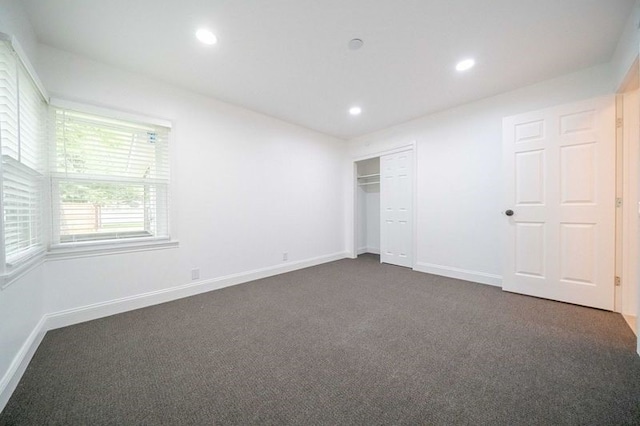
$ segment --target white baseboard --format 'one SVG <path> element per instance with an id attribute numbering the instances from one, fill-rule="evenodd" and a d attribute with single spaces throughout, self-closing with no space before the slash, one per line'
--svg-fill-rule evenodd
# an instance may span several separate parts
<path id="1" fill-rule="evenodd" d="M 500 287 L 502 287 L 502 276 L 498 275 L 481 272 L 473 271 L 452 267 L 419 262 L 414 266 L 414 270 L 421 272 L 469 281 L 484 284 Z"/>
<path id="2" fill-rule="evenodd" d="M 360 248 L 357 250 L 357 254 L 360 255 L 365 253 L 380 254 L 380 250 L 379 248 L 365 247 L 364 248 Z"/>
<path id="3" fill-rule="evenodd" d="M 94 304 L 48 314 L 47 318 L 46 329 L 51 330 L 132 310 L 167 302 L 231 286 L 317 265 L 342 259 L 347 257 L 346 251 L 333 254 L 299 261 L 287 262 L 282 264 L 240 273 L 195 282 L 160 290 Z"/>
<path id="4" fill-rule="evenodd" d="M 630 315 L 622 315 L 624 319 L 630 328 L 636 336 L 637 338 L 637 332 L 636 328 L 637 320 L 636 316 Z"/>
<path id="5" fill-rule="evenodd" d="M 3 410 L 17 386 L 31 360 L 42 340 L 46 332 L 46 315 L 40 319 L 20 349 L 6 372 L 0 381 L 0 412 Z"/>
<path id="6" fill-rule="evenodd" d="M 283 264 L 191 283 L 156 291 L 103 302 L 43 315 L 15 357 L 10 367 L 0 382 L 0 411 L 2 411 L 20 380 L 40 343 L 47 331 L 128 311 L 158 304 L 264 278 L 346 258 L 349 253 L 341 252 L 333 254 L 299 261 L 287 262 Z"/>

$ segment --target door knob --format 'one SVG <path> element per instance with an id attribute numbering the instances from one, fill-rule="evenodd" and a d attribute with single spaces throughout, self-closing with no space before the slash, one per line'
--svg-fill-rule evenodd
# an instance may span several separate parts
<path id="1" fill-rule="evenodd" d="M 510 210 L 506 210 L 505 213 L 506 216 L 512 216 L 514 215 L 514 211 L 509 209 Z"/>

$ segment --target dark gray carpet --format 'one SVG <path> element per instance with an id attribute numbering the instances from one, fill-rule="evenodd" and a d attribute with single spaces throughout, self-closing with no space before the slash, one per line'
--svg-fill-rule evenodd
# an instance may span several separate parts
<path id="1" fill-rule="evenodd" d="M 49 332 L 0 418 L 0 424 L 111 424 L 124 425 L 147 424 L 511 424 L 640 424 L 640 359 L 634 350 L 636 338 L 618 314 L 506 293 L 497 288 L 423 274 L 379 263 L 372 255 L 353 260 L 344 260 Z"/>

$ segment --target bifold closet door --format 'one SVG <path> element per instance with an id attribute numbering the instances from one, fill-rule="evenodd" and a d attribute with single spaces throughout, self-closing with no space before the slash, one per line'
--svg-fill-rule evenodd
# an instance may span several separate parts
<path id="1" fill-rule="evenodd" d="M 407 267 L 413 267 L 413 184 L 412 180 L 413 174 L 413 151 L 406 151 L 380 157 L 381 179 L 380 203 L 381 211 L 381 262 Z"/>

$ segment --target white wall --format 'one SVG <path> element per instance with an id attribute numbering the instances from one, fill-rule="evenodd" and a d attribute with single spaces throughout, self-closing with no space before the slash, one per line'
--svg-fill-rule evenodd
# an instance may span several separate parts
<path id="1" fill-rule="evenodd" d="M 380 248 L 380 193 L 379 186 L 372 185 L 359 187 L 357 191 L 358 203 L 358 230 L 357 234 L 358 242 L 358 253 L 366 252 L 379 254 Z"/>
<path id="2" fill-rule="evenodd" d="M 46 311 L 54 312 L 160 290 L 190 282 L 190 269 L 199 267 L 202 281 L 281 264 L 284 251 L 292 262 L 343 253 L 343 192 L 345 188 L 341 163 L 344 153 L 344 142 L 315 132 L 116 69 L 45 46 L 41 46 L 37 69 L 44 84 L 53 96 L 170 119 L 175 124 L 172 133 L 172 235 L 180 241 L 180 248 L 148 252 L 52 261 L 46 264 Z"/>
<path id="3" fill-rule="evenodd" d="M 39 342 L 41 328 L 54 327 L 196 292 L 306 265 L 344 257 L 344 223 L 345 175 L 342 165 L 345 149 L 344 141 L 174 87 L 34 43 L 35 37 L 17 2 L 3 1 L 0 5 L 0 31 L 17 35 L 46 88 L 56 97 L 171 120 L 174 126 L 171 136 L 172 173 L 171 232 L 180 247 L 160 250 L 49 260 L 0 292 L 0 410 L 4 406 L 20 374 L 14 375 L 28 360 L 31 342 Z M 191 287 L 191 268 L 200 268 L 201 287 Z M 288 262 L 283 261 L 283 252 L 288 252 Z"/>
<path id="4" fill-rule="evenodd" d="M 39 333 L 39 326 L 44 314 L 43 290 L 44 282 L 43 275 L 44 265 L 39 265 L 4 289 L 0 291 L 0 412 L 21 376 L 24 365 L 20 362 L 24 359 L 30 359 L 33 353 L 33 342 L 38 343 L 42 337 Z"/>
<path id="5" fill-rule="evenodd" d="M 366 194 L 366 225 L 367 229 L 366 238 L 366 246 L 369 252 L 374 253 L 380 253 L 380 234 L 381 230 L 380 215 L 380 187 L 377 185 L 372 185 Z"/>
<path id="6" fill-rule="evenodd" d="M 33 60 L 36 57 L 38 44 L 36 35 L 22 6 L 19 1 L 13 0 L 0 0 L 0 31 L 6 34 L 15 36 L 29 58 Z"/>
<path id="7" fill-rule="evenodd" d="M 357 230 L 356 234 L 357 238 L 357 247 L 358 253 L 362 253 L 366 251 L 367 245 L 367 193 L 364 187 L 358 186 L 356 191 L 357 195 Z"/>
<path id="8" fill-rule="evenodd" d="M 631 66 L 639 53 L 640 41 L 640 33 L 638 29 L 640 22 L 640 1 L 637 0 L 623 28 L 621 36 L 612 58 L 611 63 L 614 87 L 617 89 L 621 86 Z"/>
<path id="9" fill-rule="evenodd" d="M 421 118 L 349 141 L 349 156 L 356 158 L 416 142 L 417 150 L 417 244 L 416 269 L 497 285 L 501 284 L 502 266 L 500 224 L 504 217 L 499 213 L 506 208 L 502 202 L 502 117 L 613 92 L 609 65 L 603 65 Z"/>

